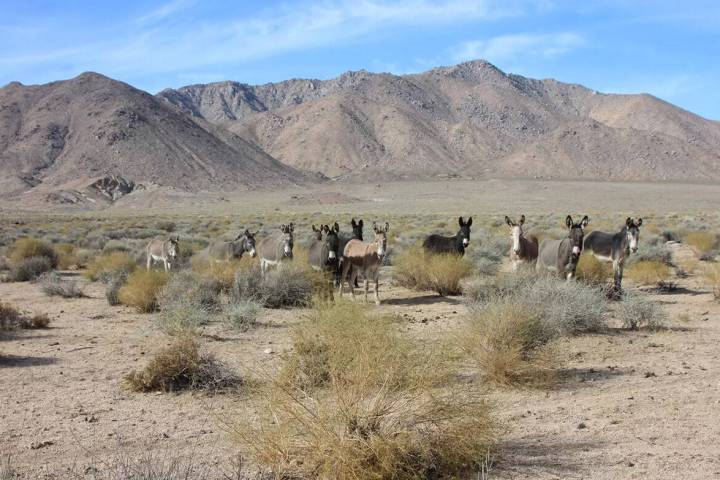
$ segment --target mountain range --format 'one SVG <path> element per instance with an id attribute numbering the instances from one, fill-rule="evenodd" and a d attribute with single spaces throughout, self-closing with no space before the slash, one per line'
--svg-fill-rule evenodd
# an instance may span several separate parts
<path id="1" fill-rule="evenodd" d="M 363 71 L 348 72 L 329 80 L 296 79 L 256 86 L 228 81 L 163 90 L 155 96 L 93 72 L 68 80 L 30 87 L 14 82 L 0 89 L 0 194 L 17 195 L 33 190 L 78 192 L 100 177 L 119 176 L 140 184 L 158 185 L 189 191 L 233 190 L 310 183 L 328 178 L 340 181 L 366 181 L 446 177 L 503 177 L 637 181 L 720 181 L 720 125 L 647 94 L 629 95 L 605 94 L 580 86 L 550 79 L 536 80 L 503 72 L 488 62 L 479 60 L 411 75 L 396 75 Z"/>

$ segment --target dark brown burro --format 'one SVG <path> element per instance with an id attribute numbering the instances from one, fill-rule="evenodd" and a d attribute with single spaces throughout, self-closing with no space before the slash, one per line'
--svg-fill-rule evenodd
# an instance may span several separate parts
<path id="1" fill-rule="evenodd" d="M 467 221 L 463 221 L 463 217 L 459 217 L 459 224 L 460 228 L 455 236 L 444 236 L 437 234 L 431 234 L 424 240 L 423 245 L 424 250 L 429 253 L 440 254 L 455 254 L 463 256 L 466 248 L 469 244 L 470 238 L 470 228 L 472 224 L 472 217 L 469 217 Z"/>
<path id="2" fill-rule="evenodd" d="M 579 259 L 582 252 L 584 236 L 584 230 L 589 222 L 588 216 L 583 217 L 580 223 L 574 223 L 571 216 L 569 214 L 566 218 L 566 226 L 568 229 L 568 234 L 565 238 L 558 240 L 544 240 L 540 246 L 536 270 L 547 270 L 557 272 L 558 275 L 569 280 L 574 278 Z"/>

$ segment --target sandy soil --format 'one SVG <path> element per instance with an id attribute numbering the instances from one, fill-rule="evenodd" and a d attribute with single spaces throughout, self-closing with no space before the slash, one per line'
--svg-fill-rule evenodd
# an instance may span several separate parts
<path id="1" fill-rule="evenodd" d="M 567 358 L 562 381 L 553 391 L 508 390 L 491 393 L 498 410 L 511 428 L 504 437 L 487 479 L 641 478 L 720 479 L 720 368 L 720 305 L 714 302 L 711 293 L 691 277 L 680 281 L 681 289 L 671 294 L 647 293 L 669 313 L 670 328 L 660 332 L 611 330 L 606 334 L 564 339 L 561 347 Z M 152 450 L 160 457 L 183 453 L 199 464 L 229 474 L 237 454 L 221 423 L 249 408 L 242 395 L 164 394 L 135 394 L 121 389 L 121 377 L 132 369 L 142 367 L 146 359 L 169 341 L 153 327 L 152 315 L 139 315 L 124 307 L 108 307 L 100 284 L 82 284 L 90 298 L 66 300 L 47 297 L 33 284 L 1 283 L 0 298 L 30 312 L 47 312 L 53 318 L 52 329 L 24 332 L 0 343 L 0 453 L 11 456 L 12 465 L 26 478 L 68 478 L 71 474 L 91 475 L 119 457 L 147 455 Z M 206 337 L 208 349 L 242 373 L 258 374 L 273 368 L 279 353 L 288 348 L 288 327 L 303 314 L 298 311 L 270 311 L 260 328 L 240 334 L 213 327 Z M 415 293 L 383 283 L 381 310 L 392 312 L 407 320 L 406 328 L 419 335 L 431 335 L 457 321 L 466 311 L 459 300 Z"/>

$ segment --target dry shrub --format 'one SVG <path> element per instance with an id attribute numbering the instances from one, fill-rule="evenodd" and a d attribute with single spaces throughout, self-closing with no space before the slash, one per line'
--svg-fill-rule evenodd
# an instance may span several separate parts
<path id="1" fill-rule="evenodd" d="M 10 272 L 9 277 L 11 281 L 21 282 L 34 280 L 44 273 L 49 271 L 53 268 L 51 259 L 45 256 L 38 256 L 25 258 L 14 264 Z"/>
<path id="2" fill-rule="evenodd" d="M 81 298 L 85 296 L 84 292 L 82 290 L 74 280 L 63 279 L 60 275 L 55 272 L 47 272 L 39 277 L 38 280 L 40 287 L 47 296 L 60 296 L 64 298 Z"/>
<path id="3" fill-rule="evenodd" d="M 640 285 L 658 285 L 664 283 L 670 276 L 670 268 L 664 263 L 660 261 L 641 261 L 632 264 L 624 270 L 624 277 Z"/>
<path id="4" fill-rule="evenodd" d="M 238 376 L 207 352 L 203 351 L 197 341 L 192 336 L 183 336 L 178 338 L 169 346 L 158 352 L 149 362 L 143 370 L 130 372 L 124 379 L 126 386 L 133 391 L 142 392 L 158 391 L 171 392 L 187 389 L 196 389 L 214 391 L 225 390 L 239 386 L 241 382 Z"/>
<path id="5" fill-rule="evenodd" d="M 720 264 L 713 263 L 704 266 L 703 271 L 703 276 L 705 280 L 708 284 L 712 291 L 716 301 L 720 301 Z"/>
<path id="6" fill-rule="evenodd" d="M 168 273 L 157 271 L 135 270 L 127 279 L 125 283 L 118 291 L 118 299 L 121 304 L 134 307 L 141 313 L 150 313 L 156 311 L 158 307 L 158 294 L 168 281 Z"/>
<path id="7" fill-rule="evenodd" d="M 693 247 L 698 251 L 701 256 L 708 254 L 716 248 L 718 241 L 717 237 L 714 233 L 706 232 L 689 232 L 682 237 L 682 242 Z"/>
<path id="8" fill-rule="evenodd" d="M 464 326 L 458 333 L 458 342 L 464 352 L 477 367 L 485 380 L 501 385 L 518 385 L 548 386 L 553 380 L 557 361 L 554 349 L 546 345 L 557 336 L 557 331 L 547 322 L 543 320 L 541 312 L 526 305 L 504 301 L 491 304 L 481 310 L 471 313 Z"/>
<path id="9" fill-rule="evenodd" d="M 52 268 L 57 267 L 57 256 L 55 251 L 51 245 L 41 240 L 30 238 L 21 238 L 16 240 L 10 248 L 10 260 L 16 264 L 30 258 L 39 257 L 44 257 L 48 259 Z"/>
<path id="10" fill-rule="evenodd" d="M 251 300 L 240 300 L 231 303 L 226 306 L 223 317 L 226 324 L 235 330 L 246 331 L 255 326 L 263 305 Z"/>
<path id="11" fill-rule="evenodd" d="M 297 265 L 293 262 L 286 262 L 273 269 L 269 270 L 263 276 L 258 266 L 247 269 L 238 270 L 235 279 L 233 295 L 236 300 L 251 300 L 259 303 L 268 308 L 277 308 L 307 306 L 311 302 L 316 282 L 315 278 L 308 269 Z"/>
<path id="12" fill-rule="evenodd" d="M 10 331 L 18 328 L 29 329 L 36 329 L 47 328 L 51 321 L 47 314 L 37 314 L 30 316 L 21 313 L 18 309 L 11 305 L 0 302 L 0 330 Z"/>
<path id="13" fill-rule="evenodd" d="M 472 264 L 466 259 L 458 255 L 448 254 L 430 254 L 418 247 L 412 247 L 405 252 L 397 256 L 394 262 L 393 280 L 397 284 L 411 289 L 425 291 L 434 291 L 441 295 L 458 295 L 462 293 L 461 281 L 472 274 Z"/>
<path id="14" fill-rule="evenodd" d="M 171 275 L 167 285 L 164 286 L 158 297 L 160 307 L 164 308 L 171 305 L 179 303 L 191 303 L 200 307 L 209 312 L 218 312 L 221 308 L 220 294 L 223 288 L 223 284 L 218 280 L 214 278 L 201 276 L 190 271 L 181 271 Z"/>
<path id="15" fill-rule="evenodd" d="M 90 262 L 84 275 L 91 280 L 96 281 L 100 281 L 106 283 L 112 281 L 113 278 L 120 277 L 124 275 L 129 275 L 137 266 L 135 261 L 127 252 L 113 252 L 100 255 Z"/>
<path id="16" fill-rule="evenodd" d="M 445 477 L 467 477 L 487 455 L 497 436 L 499 423 L 492 417 L 490 407 L 472 383 L 458 381 L 449 360 L 437 354 L 437 349 L 427 351 L 399 334 L 389 319 L 368 317 L 357 305 L 340 304 L 318 307 L 295 335 L 295 350 L 285 362 L 298 361 L 299 341 L 317 344 L 322 352 L 314 361 L 321 365 L 310 367 L 325 374 L 314 381 L 306 378 L 297 383 L 295 378 L 271 382 L 260 393 L 259 419 L 251 424 L 244 420 L 236 424 L 233 432 L 255 462 L 270 471 L 275 478 L 372 479 L 411 479 Z"/>
<path id="17" fill-rule="evenodd" d="M 612 278 L 613 272 L 612 263 L 601 261 L 591 254 L 587 253 L 581 256 L 577 266 L 576 273 L 577 279 L 593 285 L 602 285 Z"/>
<path id="18" fill-rule="evenodd" d="M 61 243 L 55 245 L 54 249 L 57 256 L 57 267 L 62 270 L 66 270 L 72 267 L 82 267 L 81 262 L 78 255 L 76 253 L 76 248 L 74 245 L 67 243 Z"/>
<path id="19" fill-rule="evenodd" d="M 623 297 L 622 301 L 616 304 L 616 314 L 618 318 L 622 323 L 624 328 L 635 330 L 639 328 L 658 329 L 664 327 L 667 319 L 666 315 L 659 304 L 650 300 L 647 296 L 639 294 L 631 294 L 626 292 Z"/>
<path id="20" fill-rule="evenodd" d="M 192 257 L 191 262 L 191 268 L 193 272 L 202 277 L 218 282 L 222 287 L 224 291 L 231 291 L 237 271 L 252 269 L 252 267 L 258 263 L 248 255 L 244 255 L 241 259 L 236 259 L 228 261 L 219 261 L 208 258 L 207 254 L 203 252 Z"/>
<path id="21" fill-rule="evenodd" d="M 127 279 L 127 275 L 118 275 L 110 280 L 105 290 L 105 294 L 107 301 L 110 306 L 116 306 L 121 304 L 119 297 L 119 291 L 122 287 Z"/>

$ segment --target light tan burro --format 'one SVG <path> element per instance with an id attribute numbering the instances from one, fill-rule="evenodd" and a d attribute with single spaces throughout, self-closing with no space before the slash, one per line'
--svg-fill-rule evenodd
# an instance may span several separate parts
<path id="1" fill-rule="evenodd" d="M 387 248 L 387 233 L 389 229 L 389 224 L 385 223 L 384 229 L 379 228 L 373 223 L 374 239 L 371 243 L 366 243 L 360 240 L 354 239 L 349 240 L 343 251 L 342 268 L 340 279 L 339 294 L 342 297 L 343 289 L 343 283 L 347 280 L 353 299 L 355 298 L 354 288 L 353 287 L 358 274 L 361 274 L 365 280 L 365 302 L 368 298 L 369 280 L 372 277 L 375 287 L 375 302 L 378 306 L 380 303 L 378 292 L 379 278 L 379 273 Z M 348 273 L 351 273 L 350 278 L 348 278 Z"/>

